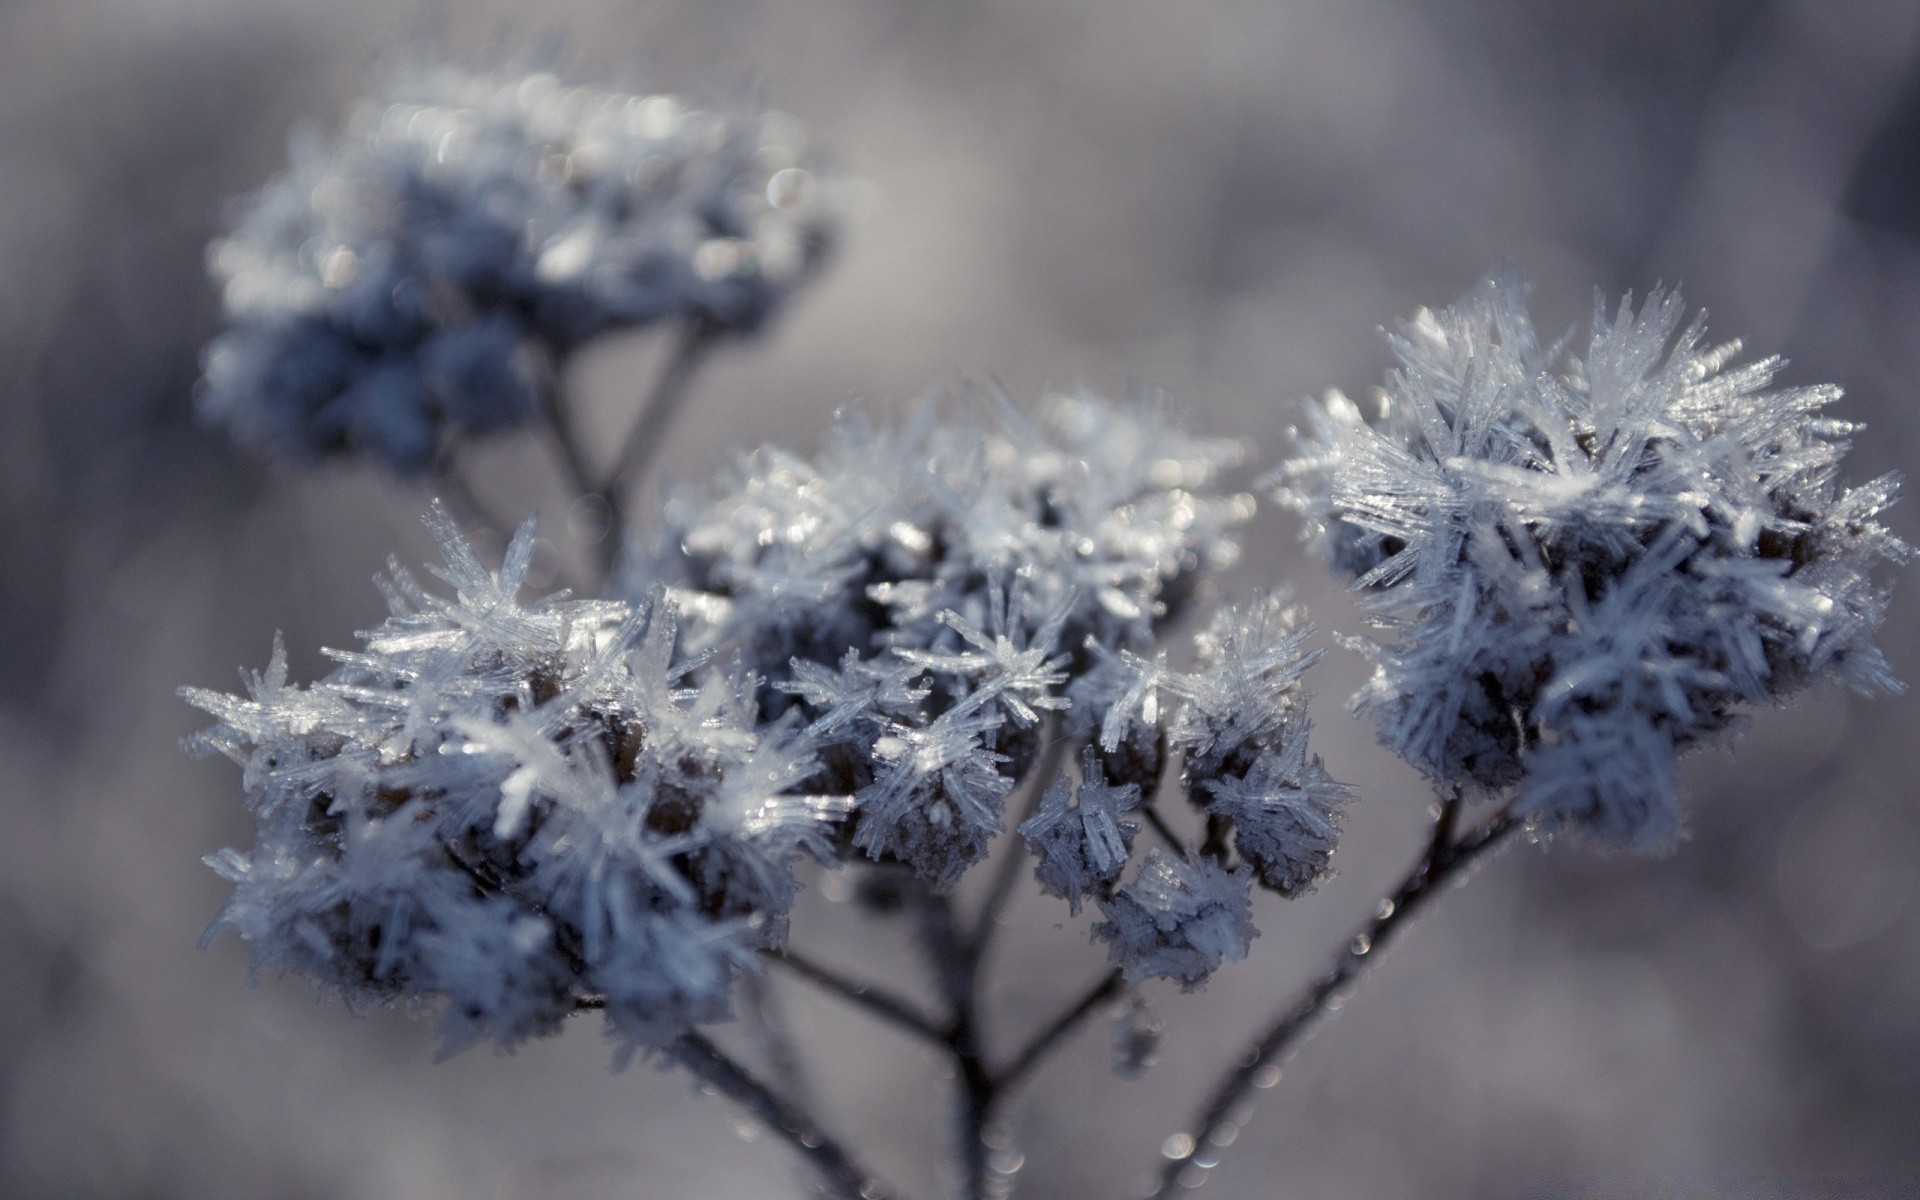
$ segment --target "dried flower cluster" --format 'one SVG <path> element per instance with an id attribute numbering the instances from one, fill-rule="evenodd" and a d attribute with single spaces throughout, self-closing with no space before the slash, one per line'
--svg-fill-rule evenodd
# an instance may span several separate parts
<path id="1" fill-rule="evenodd" d="M 832 240 L 835 206 L 795 122 L 776 113 L 704 111 L 673 97 L 567 85 L 553 74 L 433 66 L 408 71 L 386 96 L 362 102 L 337 141 L 296 140 L 291 169 L 247 200 L 232 231 L 210 249 L 210 265 L 222 284 L 230 328 L 208 351 L 199 401 L 203 414 L 249 440 L 302 459 L 348 450 L 371 452 L 399 470 L 423 469 L 455 432 L 477 432 L 524 423 L 560 359 L 584 340 L 608 330 L 677 318 L 736 333 L 755 328 L 808 273 Z"/>
<path id="2" fill-rule="evenodd" d="M 1517 278 L 1501 274 L 1442 312 L 1421 311 L 1391 337 L 1396 366 L 1372 414 L 1336 393 L 1309 411 L 1298 457 L 1277 471 L 1281 499 L 1303 513 L 1322 549 L 1365 590 L 1379 639 L 1363 645 L 1378 669 L 1354 704 L 1374 713 L 1383 741 L 1445 787 L 1518 791 L 1518 811 L 1611 845 L 1651 850 L 1669 843 L 1681 828 L 1674 759 L 1689 746 L 1730 726 L 1744 706 L 1783 697 L 1824 675 L 1868 694 L 1900 687 L 1872 638 L 1889 596 L 1876 571 L 1911 552 L 1873 518 L 1895 498 L 1896 478 L 1843 489 L 1835 478 L 1854 426 L 1819 415 L 1841 393 L 1827 386 L 1767 390 L 1780 359 L 1733 365 L 1739 345 L 1707 346 L 1700 318 L 1683 325 L 1679 295 L 1656 291 L 1640 307 L 1597 304 L 1583 355 L 1539 343 Z"/>
<path id="3" fill-rule="evenodd" d="M 530 525 L 515 540 L 499 573 L 486 572 L 442 511 L 433 518 L 454 597 L 431 596 L 396 567 L 387 588 L 394 614 L 322 682 L 290 687 L 281 655 L 244 698 L 189 692 L 220 721 L 197 741 L 242 763 L 259 834 L 252 851 L 215 856 L 236 890 L 217 922 L 254 942 L 257 964 L 302 971 L 360 1000 L 442 997 L 452 1044 L 485 1036 L 509 1046 L 591 1001 L 631 1044 L 654 1045 L 690 1024 L 725 1016 L 732 973 L 784 940 L 799 855 L 900 863 L 941 886 L 984 857 L 1016 785 L 1042 767 L 1061 726 L 1113 734 L 1048 789 L 1024 830 L 1046 889 L 1107 911 L 1097 929 L 1130 978 L 1171 977 L 1191 986 L 1246 951 L 1251 882 L 1293 893 L 1326 869 L 1341 791 L 1306 754 L 1299 614 L 1272 601 L 1223 611 L 1201 637 L 1199 667 L 1187 674 L 1141 657 L 1207 566 L 1230 560 L 1247 499 L 1211 490 L 1239 447 L 1181 436 L 1153 404 L 1116 405 L 1087 394 L 1052 399 L 1035 424 L 1014 409 L 922 407 L 895 427 L 847 417 L 814 461 L 763 449 L 714 492 L 672 504 L 673 549 L 634 566 L 632 602 L 517 598 L 533 543 Z M 1247 867 L 1223 866 L 1224 845 L 1175 860 L 1157 850 L 1120 886 L 1140 823 L 1125 816 L 1158 788 L 1166 752 L 1180 756 L 1191 801 L 1230 826 Z"/>
<path id="4" fill-rule="evenodd" d="M 433 517 L 454 597 L 431 596 L 396 566 L 386 588 L 393 615 L 355 652 L 332 652 L 341 667 L 312 687 L 289 686 L 283 651 L 243 698 L 191 690 L 187 697 L 219 719 L 195 744 L 242 764 L 258 840 L 245 855 L 229 849 L 209 860 L 236 888 L 208 935 L 231 928 L 253 943 L 256 965 L 301 971 L 357 1001 L 442 997 L 449 1049 L 485 1036 L 504 1046 L 550 1030 L 584 1003 L 603 1004 L 610 1027 L 633 1045 L 657 1045 L 691 1023 L 727 1016 L 733 972 L 783 936 L 797 854 L 829 854 L 833 827 L 848 802 L 805 789 L 818 764 L 794 721 L 759 722 L 753 677 L 677 652 L 673 609 L 657 597 L 635 605 L 556 598 L 523 606 L 516 597 L 533 549 L 532 523 L 518 534 L 497 574 L 481 565 L 443 511 Z"/>
<path id="5" fill-rule="evenodd" d="M 234 888 L 212 926 L 250 941 L 255 967 L 305 974 L 357 1005 L 402 1001 L 439 1012 L 449 1052 L 483 1039 L 506 1049 L 598 1008 L 619 1047 L 682 1063 L 808 1156 L 828 1190 L 848 1200 L 890 1194 L 816 1120 L 695 1030 L 731 1015 L 735 981 L 770 957 L 929 1044 L 951 1062 L 968 1196 L 1004 1195 L 1019 1161 L 992 1132 L 1004 1097 L 1077 1022 L 1114 1001 L 1117 1070 L 1136 1076 L 1157 1056 L 1163 1023 L 1133 984 L 1163 978 L 1191 991 L 1250 950 L 1254 886 L 1295 897 L 1327 874 L 1349 794 L 1308 750 L 1309 625 L 1283 589 L 1215 609 L 1181 654 L 1168 643 L 1211 570 L 1233 563 L 1253 499 L 1221 487 L 1246 447 L 1187 435 L 1155 402 L 1053 394 L 1029 414 L 998 394 L 920 403 L 892 421 L 844 413 L 812 458 L 769 446 L 742 456 L 707 487 L 673 495 L 652 540 L 634 538 L 623 505 L 711 346 L 759 327 L 827 253 L 841 205 L 792 121 L 771 112 L 701 112 L 672 97 L 566 85 L 554 74 L 421 67 L 357 109 L 339 140 L 296 144 L 292 169 L 252 197 L 210 255 L 230 324 L 206 354 L 202 414 L 294 458 L 365 452 L 404 472 L 428 469 L 479 517 L 491 511 L 459 469 L 466 437 L 545 418 L 576 496 L 613 528 L 595 547 L 607 598 L 521 597 L 536 540 L 529 520 L 489 571 L 437 501 L 428 520 L 445 556 L 438 593 L 391 567 L 388 618 L 316 684 L 292 685 L 282 647 L 241 696 L 186 690 L 216 721 L 190 743 L 241 765 L 256 841 L 207 860 Z M 1753 706 L 1829 677 L 1867 693 L 1900 687 L 1872 639 L 1889 597 L 1879 572 L 1912 552 L 1874 520 L 1896 494 L 1892 477 L 1847 490 L 1836 479 L 1853 427 L 1820 415 L 1837 388 L 1770 389 L 1778 358 L 1737 366 L 1669 292 L 1595 311 L 1583 353 L 1537 339 L 1518 280 L 1500 274 L 1440 313 L 1421 311 L 1390 339 L 1397 362 L 1372 413 L 1336 393 L 1313 406 L 1274 482 L 1326 556 L 1366 595 L 1375 675 L 1352 705 L 1446 794 L 1424 855 L 1332 964 L 1237 1061 L 1193 1126 L 1166 1142 L 1158 1196 L 1198 1186 L 1266 1072 L 1429 896 L 1519 829 L 1566 829 L 1607 845 L 1656 849 L 1680 831 L 1675 759 Z M 945 894 L 1014 823 L 1040 889 L 1083 911 L 1112 969 L 1003 1062 L 981 1029 L 981 962 L 1015 874 L 1002 871 L 966 923 Z M 813 962 L 787 940 L 806 860 L 862 872 L 862 895 L 913 907 L 942 1005 L 937 1014 Z M 595 472 L 559 383 L 569 354 L 606 331 L 668 323 L 680 336 L 609 472 Z M 1468 793 L 1501 798 L 1499 811 L 1463 828 Z M 770 1060 L 796 1063 L 766 1020 Z"/>

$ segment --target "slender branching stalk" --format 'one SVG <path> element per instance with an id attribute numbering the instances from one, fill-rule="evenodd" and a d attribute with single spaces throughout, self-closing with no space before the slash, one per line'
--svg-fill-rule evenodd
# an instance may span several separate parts
<path id="1" fill-rule="evenodd" d="M 1047 1054 L 1056 1047 L 1085 1020 L 1125 993 L 1126 987 L 1122 973 L 1114 969 L 1104 976 L 1072 1005 L 1044 1028 L 997 1074 L 997 1085 L 1003 1091 L 1009 1091 L 1019 1085 Z"/>
<path id="2" fill-rule="evenodd" d="M 1008 846 L 984 899 L 973 929 L 972 940 L 977 954 L 984 954 L 1000 916 L 1018 881 L 1021 868 L 1027 860 L 1024 838 L 1016 832 L 1007 837 Z M 1012 823 L 1016 827 L 1037 810 L 1042 796 L 1053 783 L 1066 759 L 1069 749 L 1069 739 L 1062 736 L 1057 718 L 1049 718 L 1043 732 L 1043 746 L 1039 760 L 1023 785 L 1026 797 L 1021 816 Z"/>
<path id="3" fill-rule="evenodd" d="M 827 1193 L 839 1200 L 887 1200 L 900 1195 L 857 1161 L 843 1144 L 825 1132 L 807 1112 L 782 1097 L 697 1031 L 690 1031 L 677 1038 L 669 1053 L 695 1076 L 746 1108 L 761 1124 L 790 1144 L 818 1173 Z"/>
<path id="4" fill-rule="evenodd" d="M 669 430 L 689 395 L 691 382 L 723 336 L 720 326 L 695 318 L 688 320 L 674 340 L 668 358 L 642 402 L 608 474 L 604 491 L 615 516 L 614 532 L 623 532 L 624 518 L 622 498 L 626 491 L 643 481 Z"/>
<path id="5" fill-rule="evenodd" d="M 1506 807 L 1463 835 L 1455 836 L 1463 801 L 1457 790 L 1440 805 L 1426 850 L 1392 892 L 1378 904 L 1373 917 L 1340 950 L 1330 967 L 1277 1016 L 1214 1089 L 1190 1131 L 1169 1138 L 1167 1160 L 1151 1198 L 1163 1200 L 1202 1182 L 1245 1118 L 1242 1109 L 1251 1093 L 1272 1075 L 1270 1068 L 1340 1000 L 1382 950 L 1442 888 L 1525 824 Z"/>
<path id="6" fill-rule="evenodd" d="M 927 1016 L 912 1002 L 862 981 L 855 980 L 840 972 L 817 963 L 789 949 L 779 953 L 768 953 L 768 960 L 876 1017 L 937 1047 L 945 1047 L 944 1030 L 940 1022 Z"/>

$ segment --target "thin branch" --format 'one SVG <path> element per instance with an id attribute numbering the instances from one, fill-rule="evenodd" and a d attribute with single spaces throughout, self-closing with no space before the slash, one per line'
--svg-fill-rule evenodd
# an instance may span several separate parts
<path id="1" fill-rule="evenodd" d="M 629 485 L 642 479 L 662 444 L 666 432 L 687 397 L 689 384 L 722 335 L 720 327 L 707 321 L 696 319 L 688 321 L 675 341 L 669 357 L 640 408 L 609 473 L 603 491 L 616 515 L 621 511 L 617 498 Z"/>
<path id="2" fill-rule="evenodd" d="M 1166 822 L 1159 812 L 1156 803 L 1146 803 L 1141 806 L 1139 810 L 1150 826 L 1168 845 L 1174 851 L 1183 858 L 1187 857 L 1188 849 L 1184 840 Z"/>
<path id="3" fill-rule="evenodd" d="M 692 1073 L 749 1110 L 765 1126 L 788 1143 L 817 1170 L 828 1193 L 842 1200 L 878 1200 L 899 1195 L 853 1158 L 849 1151 L 822 1129 L 806 1112 L 785 1100 L 697 1031 L 688 1031 L 675 1040 L 670 1049 L 671 1055 Z"/>
<path id="4" fill-rule="evenodd" d="M 757 1029 L 769 1070 L 776 1086 L 797 1103 L 805 1106 L 811 1099 L 805 1064 L 781 1003 L 769 978 L 760 972 L 743 972 L 740 984 L 746 1010 Z"/>
<path id="5" fill-rule="evenodd" d="M 1459 815 L 1460 799 L 1457 793 L 1444 803 L 1428 848 L 1391 895 L 1380 903 L 1373 918 L 1342 948 L 1331 967 L 1292 1004 L 1282 1010 L 1236 1067 L 1218 1084 L 1193 1129 L 1164 1166 L 1152 1200 L 1166 1200 L 1184 1187 L 1197 1186 L 1231 1135 L 1223 1133 L 1241 1120 L 1237 1112 L 1268 1067 L 1305 1034 L 1373 959 L 1446 882 L 1524 825 L 1506 808 L 1457 840 L 1450 834 Z M 1204 1153 L 1210 1160 L 1204 1167 L 1194 1160 Z"/>
<path id="6" fill-rule="evenodd" d="M 1014 822 L 1007 839 L 1009 844 L 974 924 L 971 938 L 976 956 L 982 954 L 990 940 L 998 918 L 1011 894 L 1026 856 L 1025 840 L 1018 832 L 1018 827 L 1037 810 L 1044 794 L 1055 780 L 1067 755 L 1069 739 L 1061 735 L 1058 716 L 1050 716 L 1043 733 L 1043 745 L 1034 767 L 1023 784 L 1028 791 L 1020 818 Z"/>
<path id="7" fill-rule="evenodd" d="M 446 498 L 462 513 L 467 521 L 478 524 L 503 541 L 511 536 L 517 525 L 509 521 L 481 496 L 464 469 L 465 465 L 460 458 L 458 444 L 450 441 L 434 461 L 433 474 Z"/>
<path id="8" fill-rule="evenodd" d="M 922 1039 L 942 1047 L 946 1046 L 946 1034 L 938 1022 L 923 1014 L 916 1004 L 817 964 L 788 950 L 767 955 L 768 959 L 812 983 Z"/>
<path id="9" fill-rule="evenodd" d="M 1075 1003 L 1032 1039 L 996 1077 L 997 1086 L 1003 1092 L 1016 1087 L 1040 1061 L 1084 1020 L 1124 992 L 1125 986 L 1122 973 L 1115 969 L 1104 977 Z"/>

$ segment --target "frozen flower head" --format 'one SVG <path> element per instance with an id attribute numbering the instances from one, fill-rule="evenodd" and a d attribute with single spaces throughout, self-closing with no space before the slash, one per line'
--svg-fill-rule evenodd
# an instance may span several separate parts
<path id="1" fill-rule="evenodd" d="M 387 94 L 361 102 L 335 141 L 296 140 L 290 170 L 246 200 L 231 231 L 210 247 L 209 266 L 221 284 L 230 327 L 208 350 L 200 400 L 203 413 L 246 439 L 301 458 L 354 449 L 376 454 L 397 469 L 421 469 L 451 431 L 476 432 L 522 423 L 533 412 L 542 376 L 576 344 L 605 331 L 679 319 L 719 333 L 753 330 L 809 275 L 832 241 L 835 206 L 795 122 L 776 113 L 701 110 L 675 97 L 569 85 L 547 72 L 471 70 L 443 65 L 405 71 Z"/>
<path id="2" fill-rule="evenodd" d="M 451 597 L 427 592 L 396 567 L 387 588 L 392 614 L 355 652 L 329 652 L 340 667 L 310 687 L 290 684 L 281 650 L 244 698 L 190 690 L 187 697 L 218 719 L 194 744 L 240 763 L 257 833 L 251 851 L 226 850 L 208 860 L 235 888 L 208 935 L 230 928 L 252 943 L 255 966 L 303 972 L 357 1003 L 405 999 L 439 1004 L 450 1048 L 485 1037 L 504 1047 L 549 1031 L 583 1005 L 603 1006 L 611 1030 L 629 1045 L 658 1045 L 694 1023 L 727 1016 L 732 976 L 783 937 L 799 853 L 829 853 L 848 799 L 814 794 L 802 785 L 819 772 L 810 740 L 793 721 L 759 723 L 751 675 L 676 651 L 676 613 L 657 595 L 633 605 L 554 598 L 523 605 L 517 595 L 534 546 L 531 522 L 514 541 L 499 572 L 487 571 L 442 512 L 435 514 Z"/>
<path id="3" fill-rule="evenodd" d="M 1627 300 L 1611 312 L 1597 299 L 1590 333 L 1578 354 L 1537 340 L 1519 280 L 1502 273 L 1440 313 L 1423 310 L 1390 338 L 1396 364 L 1372 413 L 1335 394 L 1309 409 L 1298 456 L 1277 471 L 1281 498 L 1307 517 L 1310 536 L 1367 591 L 1380 637 L 1370 649 L 1378 670 L 1355 704 L 1373 711 L 1384 741 L 1443 786 L 1518 790 L 1518 810 L 1612 845 L 1648 850 L 1670 842 L 1680 828 L 1674 760 L 1688 746 L 1731 725 L 1743 706 L 1785 696 L 1824 675 L 1868 694 L 1899 689 L 1872 637 L 1889 597 L 1876 572 L 1911 552 L 1874 519 L 1896 496 L 1893 476 L 1848 489 L 1836 481 L 1853 426 L 1820 415 L 1841 393 L 1830 385 L 1769 390 L 1779 358 L 1732 366 L 1739 345 L 1706 346 L 1702 319 L 1685 322 L 1677 293 L 1656 291 L 1637 309 Z"/>
<path id="4" fill-rule="evenodd" d="M 1032 418 L 1002 400 L 966 406 L 922 405 L 896 425 L 846 415 L 813 459 L 767 448 L 746 457 L 718 488 L 671 504 L 664 552 L 635 567 L 635 592 L 663 577 L 704 621 L 695 639 L 742 653 L 750 667 L 774 681 L 768 713 L 797 705 L 820 740 L 826 790 L 856 794 L 853 845 L 876 859 L 903 861 L 942 884 L 979 859 L 1003 825 L 1004 799 L 1036 759 L 1049 721 L 1067 711 L 1069 684 L 1093 662 L 1086 647 L 1144 649 L 1187 599 L 1203 569 L 1233 560 L 1232 530 L 1250 513 L 1250 499 L 1217 491 L 1218 475 L 1243 453 L 1237 445 L 1184 435 L 1153 403 L 1117 404 L 1083 393 L 1051 397 Z"/>
<path id="5" fill-rule="evenodd" d="M 1257 931 L 1252 924 L 1248 881 L 1244 871 L 1227 871 L 1211 858 L 1196 856 L 1178 860 L 1157 847 L 1146 858 L 1135 880 L 1100 906 L 1107 919 L 1093 928 L 1096 936 L 1108 942 L 1110 957 L 1130 982 L 1162 977 L 1180 982 L 1185 990 L 1194 990 L 1226 962 L 1243 960 Z"/>

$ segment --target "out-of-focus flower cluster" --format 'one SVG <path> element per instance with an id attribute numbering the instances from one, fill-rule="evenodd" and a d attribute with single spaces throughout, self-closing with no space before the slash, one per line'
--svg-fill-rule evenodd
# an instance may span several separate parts
<path id="1" fill-rule="evenodd" d="M 226 850 L 208 860 L 235 888 L 208 935 L 230 928 L 252 942 L 255 965 L 302 972 L 358 1001 L 440 999 L 449 1049 L 485 1037 L 504 1047 L 550 1030 L 584 1004 L 603 1005 L 611 1029 L 631 1045 L 658 1045 L 691 1023 L 726 1016 L 732 977 L 761 948 L 782 942 L 799 853 L 827 854 L 848 800 L 810 794 L 804 786 L 819 766 L 796 721 L 759 721 L 753 676 L 676 652 L 677 616 L 659 596 L 632 605 L 556 598 L 523 606 L 516 597 L 533 549 L 531 524 L 514 540 L 498 573 L 486 571 L 444 513 L 435 514 L 453 598 L 430 595 L 396 566 L 387 588 L 393 615 L 354 652 L 330 652 L 340 668 L 311 687 L 289 686 L 283 651 L 243 698 L 192 690 L 187 697 L 219 720 L 195 742 L 241 763 L 258 834 L 251 851 Z"/>
<path id="2" fill-rule="evenodd" d="M 1739 345 L 1707 346 L 1700 318 L 1685 324 L 1679 295 L 1656 291 L 1637 309 L 1625 300 L 1612 312 L 1598 299 L 1584 355 L 1538 341 L 1519 280 L 1500 274 L 1442 312 L 1421 311 L 1390 338 L 1397 365 L 1371 413 L 1336 393 L 1309 409 L 1298 456 L 1277 471 L 1281 499 L 1306 516 L 1310 533 L 1338 567 L 1357 576 L 1382 637 L 1366 646 L 1378 670 L 1355 704 L 1374 713 L 1384 742 L 1444 786 L 1518 790 L 1518 810 L 1609 844 L 1649 850 L 1669 843 L 1682 825 L 1674 784 L 1677 754 L 1734 722 L 1742 706 L 1781 697 L 1824 675 L 1866 693 L 1899 688 L 1872 637 L 1889 597 L 1877 570 L 1911 552 L 1874 519 L 1896 496 L 1893 476 L 1845 489 L 1836 480 L 1853 426 L 1820 415 L 1841 393 L 1830 385 L 1769 390 L 1779 358 L 1733 366 Z"/>
<path id="3" fill-rule="evenodd" d="M 303 459 L 351 449 L 371 452 L 401 471 L 423 468 L 454 431 L 477 432 L 525 422 L 558 361 L 582 341 L 611 329 L 681 319 L 716 332 L 746 332 L 758 326 L 809 273 L 833 240 L 836 204 L 796 122 L 777 113 L 702 111 L 675 97 L 568 85 L 553 74 L 433 66 L 407 71 L 387 95 L 361 103 L 336 141 L 295 140 L 291 169 L 244 202 L 234 228 L 209 250 L 231 327 L 208 350 L 199 401 L 203 413 L 245 439 Z"/>

